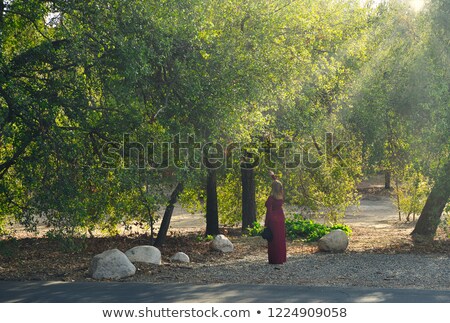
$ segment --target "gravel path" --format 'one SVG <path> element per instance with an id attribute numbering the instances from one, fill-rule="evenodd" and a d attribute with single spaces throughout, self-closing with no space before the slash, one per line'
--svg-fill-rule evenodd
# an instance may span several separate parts
<path id="1" fill-rule="evenodd" d="M 201 284 L 216 283 L 295 285 L 318 286 L 355 286 L 397 288 L 417 288 L 441 290 L 450 290 L 450 257 L 445 255 L 395 254 L 396 255 L 358 253 L 328 254 L 317 253 L 290 257 L 285 265 L 268 265 L 266 259 L 241 260 L 235 263 L 203 265 L 166 265 L 150 274 L 137 275 L 133 280 L 161 283 L 172 282 Z"/>
<path id="2" fill-rule="evenodd" d="M 182 265 L 167 264 L 159 267 L 144 267 L 131 280 L 158 283 L 189 283 L 198 284 L 221 283 L 244 284 L 265 284 L 319 286 L 355 286 L 389 288 L 418 288 L 440 290 L 450 290 L 450 255 L 443 253 L 436 254 L 397 252 L 395 254 L 363 252 L 353 249 L 341 254 L 312 253 L 288 255 L 288 262 L 283 265 L 269 265 L 266 258 L 265 245 L 258 245 L 259 253 L 252 246 L 241 260 L 230 257 L 226 259 L 217 258 L 215 263 L 193 263 Z M 345 221 L 354 228 L 369 228 L 381 236 L 397 235 L 402 232 L 401 242 L 407 234 L 393 224 L 398 218 L 397 211 L 389 198 L 384 196 L 369 196 L 361 200 L 361 206 L 349 208 Z M 193 216 L 187 216 L 182 212 L 175 214 L 173 226 L 180 228 L 193 226 L 202 227 L 204 218 L 199 215 Z M 371 242 L 375 249 L 390 241 L 388 239 L 376 239 Z M 409 226 L 405 232 L 413 228 Z M 388 249 L 389 245 L 382 246 Z"/>
<path id="3" fill-rule="evenodd" d="M 247 255 L 243 259 L 229 261 L 218 259 L 217 263 L 209 264 L 198 264 L 178 265 L 168 264 L 159 268 L 145 268 L 132 280 L 160 283 L 174 282 L 199 284 L 218 283 L 293 285 L 318 286 L 356 286 L 390 288 L 417 288 L 441 290 L 450 290 L 450 256 L 446 254 L 434 254 L 400 253 L 393 254 L 356 252 L 352 250 L 342 254 L 309 253 L 305 254 L 288 255 L 288 262 L 283 265 L 268 265 L 266 258 L 265 251 Z M 370 228 L 382 234 L 398 234 L 393 229 L 392 222 L 397 220 L 398 216 L 394 205 L 388 197 L 380 196 L 372 197 L 361 199 L 361 205 L 357 208 L 349 208 L 345 221 L 353 227 Z M 185 218 L 181 212 L 175 216 L 175 227 L 182 227 L 188 224 L 200 225 L 201 217 L 193 217 L 199 221 L 193 223 L 191 218 Z M 373 247 L 380 246 L 378 241 Z"/>

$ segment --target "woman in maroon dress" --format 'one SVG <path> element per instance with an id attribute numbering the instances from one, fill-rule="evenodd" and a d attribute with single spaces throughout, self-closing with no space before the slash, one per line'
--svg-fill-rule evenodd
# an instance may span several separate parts
<path id="1" fill-rule="evenodd" d="M 271 172 L 270 174 L 273 180 L 272 185 L 272 191 L 265 204 L 267 209 L 265 221 L 265 226 L 271 229 L 274 238 L 268 243 L 268 259 L 270 264 L 282 264 L 286 262 L 286 241 L 285 218 L 282 206 L 284 201 L 283 196 L 283 187 L 281 182 L 276 179 L 275 175 Z"/>

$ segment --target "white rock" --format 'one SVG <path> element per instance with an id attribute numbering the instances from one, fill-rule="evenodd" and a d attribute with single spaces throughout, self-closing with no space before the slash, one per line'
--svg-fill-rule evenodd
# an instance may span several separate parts
<path id="1" fill-rule="evenodd" d="M 144 246 L 138 246 L 131 249 L 125 252 L 126 255 L 130 261 L 134 263 L 137 262 L 152 264 L 160 265 L 161 263 L 161 253 L 156 247 L 152 246 L 146 246 L 148 245 Z"/>
<path id="2" fill-rule="evenodd" d="M 329 252 L 341 252 L 345 251 L 348 246 L 349 242 L 349 239 L 345 232 L 339 229 L 338 230 L 334 230 L 329 233 L 321 238 L 318 242 L 318 244 L 319 250 Z"/>
<path id="3" fill-rule="evenodd" d="M 131 276 L 135 274 L 136 268 L 130 261 L 124 253 L 117 249 L 112 249 L 104 252 L 93 257 L 89 271 L 89 275 L 95 279 L 119 279 Z"/>
<path id="4" fill-rule="evenodd" d="M 224 253 L 231 252 L 233 251 L 234 247 L 230 240 L 226 237 L 223 235 L 217 235 L 214 239 L 210 244 L 210 249 L 217 251 L 224 252 Z"/>
<path id="5" fill-rule="evenodd" d="M 178 252 L 170 258 L 171 262 L 178 262 L 189 263 L 190 261 L 190 259 L 188 255 L 182 252 Z"/>

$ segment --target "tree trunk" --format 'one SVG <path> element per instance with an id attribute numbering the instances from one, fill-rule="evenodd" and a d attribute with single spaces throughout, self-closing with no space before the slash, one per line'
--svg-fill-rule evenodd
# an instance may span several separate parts
<path id="1" fill-rule="evenodd" d="M 244 233 L 248 227 L 253 227 L 253 224 L 256 220 L 256 201 L 255 194 L 256 196 L 254 168 L 246 168 L 244 163 L 241 167 L 242 194 L 242 230 Z"/>
<path id="2" fill-rule="evenodd" d="M 398 213 L 399 219 L 399 221 L 402 221 L 401 213 L 400 202 L 400 191 L 399 182 L 397 178 L 395 180 L 396 199 Z"/>
<path id="3" fill-rule="evenodd" d="M 450 197 L 450 159 L 448 159 L 440 175 L 436 180 L 436 182 L 429 195 L 414 230 L 413 229 L 412 235 L 417 236 L 422 236 L 428 238 L 433 238 L 435 235 L 444 209 Z"/>
<path id="4" fill-rule="evenodd" d="M 179 195 L 183 190 L 183 185 L 182 183 L 178 183 L 178 184 L 172 193 L 169 201 L 166 207 L 166 208 L 156 240 L 154 244 L 155 247 L 160 247 L 162 246 L 167 235 L 168 230 L 170 225 L 170 223 L 174 208 L 174 205 L 177 201 Z"/>
<path id="5" fill-rule="evenodd" d="M 207 182 L 207 188 L 206 215 L 206 235 L 215 235 L 219 234 L 218 206 L 217 195 L 217 171 L 214 169 L 208 169 Z"/>
<path id="6" fill-rule="evenodd" d="M 385 173 L 385 189 L 391 189 L 391 172 L 388 170 L 386 170 Z"/>
<path id="7" fill-rule="evenodd" d="M 3 30 L 4 20 L 4 13 L 5 5 L 4 0 L 1 0 L 0 3 L 0 30 Z M 0 52 L 0 57 L 2 56 Z M 1 46 L 3 44 L 1 43 L 0 43 Z M 0 39 L 1 41 L 1 37 Z"/>

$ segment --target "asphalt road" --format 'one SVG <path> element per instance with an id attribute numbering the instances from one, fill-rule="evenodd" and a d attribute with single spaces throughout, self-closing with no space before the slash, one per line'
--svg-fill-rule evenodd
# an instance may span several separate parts
<path id="1" fill-rule="evenodd" d="M 381 289 L 354 287 L 350 288 L 336 287 L 279 286 L 267 285 L 234 285 L 230 284 L 204 285 L 164 284 L 105 282 L 76 282 L 72 283 L 58 282 L 22 282 L 0 281 L 0 303 L 145 303 L 178 303 L 182 302 L 195 303 L 351 303 L 450 303 L 450 290 L 386 289 Z"/>

